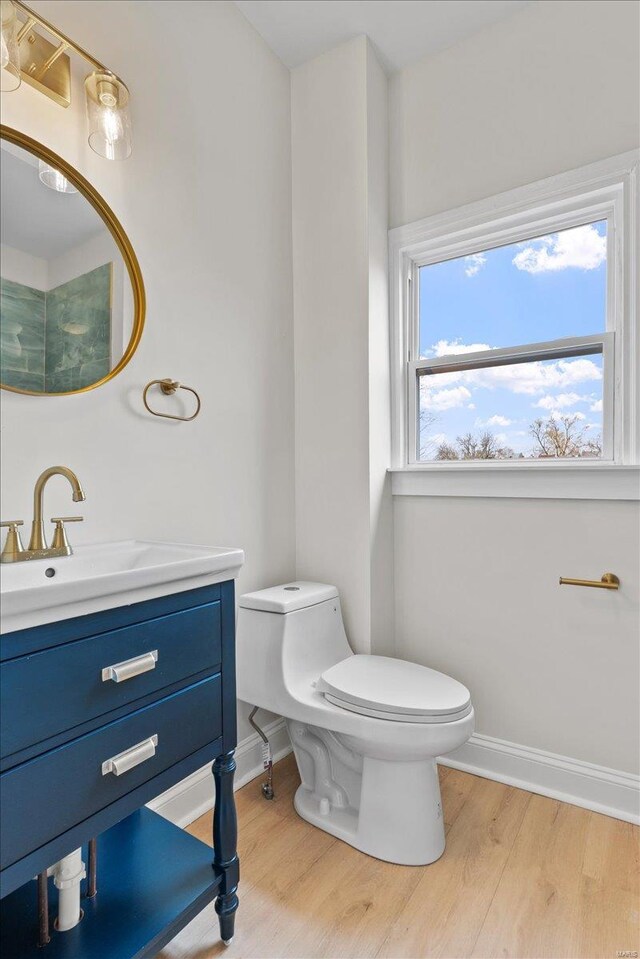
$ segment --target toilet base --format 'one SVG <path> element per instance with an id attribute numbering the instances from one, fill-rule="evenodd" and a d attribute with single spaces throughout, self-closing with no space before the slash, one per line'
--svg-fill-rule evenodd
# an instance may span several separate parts
<path id="1" fill-rule="evenodd" d="M 440 858 L 445 848 L 444 825 L 436 761 L 432 758 L 404 762 L 360 756 L 345 747 L 344 743 L 326 731 L 298 723 L 288 723 L 302 782 L 295 795 L 294 805 L 297 812 L 305 820 L 377 859 L 404 865 L 426 865 Z"/>

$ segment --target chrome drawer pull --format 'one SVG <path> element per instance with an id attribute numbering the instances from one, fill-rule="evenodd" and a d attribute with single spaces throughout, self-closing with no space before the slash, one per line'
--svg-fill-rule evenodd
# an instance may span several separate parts
<path id="1" fill-rule="evenodd" d="M 149 652 L 125 661 L 115 664 L 103 668 L 101 673 L 102 681 L 113 681 L 117 683 L 124 681 L 146 672 L 154 669 L 158 660 L 158 650 L 154 650 Z"/>
<path id="2" fill-rule="evenodd" d="M 119 776 L 125 773 L 151 758 L 155 755 L 158 738 L 156 734 L 102 763 L 102 775 L 104 776 L 110 773 Z"/>

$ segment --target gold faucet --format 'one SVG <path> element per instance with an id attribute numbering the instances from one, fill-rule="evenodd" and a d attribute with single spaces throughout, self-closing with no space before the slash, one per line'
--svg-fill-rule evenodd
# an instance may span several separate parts
<path id="1" fill-rule="evenodd" d="M 82 521 L 83 517 L 56 517 L 51 520 L 55 525 L 54 539 L 51 547 L 47 546 L 42 517 L 44 489 L 49 479 L 56 475 L 64 476 L 69 482 L 72 488 L 72 498 L 75 503 L 86 500 L 85 494 L 75 473 L 66 466 L 55 466 L 47 469 L 38 477 L 34 489 L 34 513 L 30 540 L 27 549 L 23 548 L 18 527 L 24 523 L 18 520 L 2 522 L 0 525 L 10 527 L 0 561 L 6 563 L 45 558 L 52 558 L 71 555 L 72 549 L 68 542 L 64 528 L 64 523 Z"/>

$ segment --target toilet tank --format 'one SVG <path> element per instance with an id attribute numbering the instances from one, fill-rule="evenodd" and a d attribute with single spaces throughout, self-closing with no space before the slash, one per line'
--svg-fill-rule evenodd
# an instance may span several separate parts
<path id="1" fill-rule="evenodd" d="M 241 700 L 286 715 L 288 702 L 297 698 L 295 690 L 318 679 L 324 670 L 352 655 L 344 630 L 338 591 L 334 586 L 308 582 L 293 582 L 240 596 L 236 636 L 237 694 Z"/>

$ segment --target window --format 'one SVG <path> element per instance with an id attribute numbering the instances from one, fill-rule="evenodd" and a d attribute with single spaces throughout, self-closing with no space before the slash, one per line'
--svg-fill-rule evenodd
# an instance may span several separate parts
<path id="1" fill-rule="evenodd" d="M 509 245 L 418 267 L 419 358 L 415 363 L 417 402 L 416 461 L 488 459 L 610 458 L 611 430 L 603 430 L 603 384 L 607 299 L 607 222 L 601 221 Z"/>
<path id="2" fill-rule="evenodd" d="M 634 430 L 637 353 L 633 294 L 634 196 L 638 156 L 632 153 L 391 232 L 394 467 L 398 469 L 478 469 L 484 467 L 557 468 L 637 463 Z"/>

